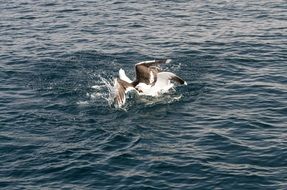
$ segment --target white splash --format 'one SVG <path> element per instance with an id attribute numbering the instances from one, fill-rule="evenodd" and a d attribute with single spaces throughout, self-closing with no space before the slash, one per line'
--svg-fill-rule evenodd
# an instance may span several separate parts
<path id="1" fill-rule="evenodd" d="M 105 99 L 108 103 L 109 106 L 112 106 L 114 102 L 115 92 L 114 83 L 114 79 L 110 80 L 108 80 L 105 78 L 101 76 L 99 76 L 100 79 L 103 84 L 102 87 L 104 88 L 101 88 L 99 92 L 101 93 L 101 97 Z M 108 92 L 104 91 L 107 90 L 108 90 Z"/>

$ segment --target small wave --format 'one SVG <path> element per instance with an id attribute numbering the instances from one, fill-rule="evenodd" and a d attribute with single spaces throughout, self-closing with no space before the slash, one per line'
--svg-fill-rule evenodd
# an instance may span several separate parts
<path id="1" fill-rule="evenodd" d="M 88 105 L 90 103 L 87 101 L 78 101 L 77 104 L 82 106 L 83 105 Z"/>

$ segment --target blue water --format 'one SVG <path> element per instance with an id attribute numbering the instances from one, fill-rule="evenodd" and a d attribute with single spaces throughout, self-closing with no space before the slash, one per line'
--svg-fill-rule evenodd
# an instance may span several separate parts
<path id="1" fill-rule="evenodd" d="M 213 1 L 203 0 L 187 1 L 183 0 L 149 1 L 74 1 L 70 0 L 54 1 L 34 0 L 18 1 L 14 0 L 10 1 L 0 0 L 0 182 L 0 189 L 150 189 L 271 189 L 287 189 L 287 2 L 283 0 Z M 141 100 L 130 96 L 124 109 L 115 109 L 110 104 L 109 83 L 116 76 L 119 69 L 123 68 L 132 79 L 134 75 L 133 65 L 138 62 L 157 58 L 172 58 L 172 63 L 163 68 L 177 74 L 187 81 L 188 86 L 178 86 L 175 90 L 163 97 Z"/>

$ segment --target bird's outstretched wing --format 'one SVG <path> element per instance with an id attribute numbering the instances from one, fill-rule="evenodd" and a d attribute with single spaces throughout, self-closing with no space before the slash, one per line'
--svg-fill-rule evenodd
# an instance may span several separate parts
<path id="1" fill-rule="evenodd" d="M 184 85 L 188 84 L 181 78 L 173 73 L 169 72 L 159 72 L 157 75 L 157 80 L 154 86 L 156 87 L 154 88 L 164 88 L 164 87 L 169 85 L 170 83 L 170 81 L 174 81 L 180 84 L 186 84 Z"/>
<path id="2" fill-rule="evenodd" d="M 159 71 L 160 73 L 160 68 L 156 66 L 160 64 L 166 64 L 172 61 L 170 60 L 172 59 L 161 59 L 159 60 L 145 61 L 137 63 L 135 66 L 136 74 L 136 82 L 139 83 L 143 83 L 150 84 L 156 81 L 156 76 Z"/>
<path id="3" fill-rule="evenodd" d="M 117 107 L 122 107 L 125 103 L 126 102 L 126 98 L 125 93 L 132 89 L 134 89 L 133 85 L 132 84 L 125 81 L 121 79 L 117 78 L 116 80 L 115 78 L 115 85 L 114 83 L 115 90 L 115 94 L 114 101 L 115 105 L 119 106 Z"/>
<path id="4" fill-rule="evenodd" d="M 132 80 L 128 77 L 127 76 L 124 70 L 122 69 L 120 69 L 119 72 L 119 77 L 120 79 L 125 81 L 129 83 L 132 83 Z"/>

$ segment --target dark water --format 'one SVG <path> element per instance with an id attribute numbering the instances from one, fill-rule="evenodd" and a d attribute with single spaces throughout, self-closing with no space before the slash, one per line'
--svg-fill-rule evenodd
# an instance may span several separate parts
<path id="1" fill-rule="evenodd" d="M 185 189 L 287 189 L 287 4 L 286 0 L 260 1 L 196 1 L 173 0 L 167 1 L 73 1 L 69 0 L 57 1 L 10 1 L 0 0 L 0 136 L 0 189 Z M 133 63 L 156 58 L 171 58 L 174 62 L 164 68 L 176 73 L 188 82 L 188 86 L 180 86 L 166 97 L 156 98 L 146 103 L 133 98 L 129 99 L 125 111 L 111 108 L 108 101 L 109 91 L 106 81 L 112 80 L 120 68 L 124 68 L 129 76 L 133 76 Z"/>

